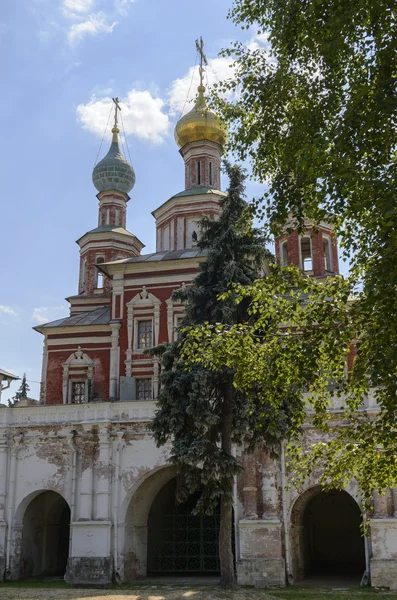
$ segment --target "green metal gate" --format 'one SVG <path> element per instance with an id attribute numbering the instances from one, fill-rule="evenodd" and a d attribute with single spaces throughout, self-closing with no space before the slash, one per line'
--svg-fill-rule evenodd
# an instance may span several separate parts
<path id="1" fill-rule="evenodd" d="M 156 528 L 152 533 L 149 545 L 150 563 L 148 567 L 152 573 L 218 573 L 220 569 L 219 564 L 219 550 L 218 546 L 219 532 L 219 513 L 212 515 L 192 515 L 186 506 L 176 508 L 174 513 L 162 515 L 161 521 L 157 521 Z"/>

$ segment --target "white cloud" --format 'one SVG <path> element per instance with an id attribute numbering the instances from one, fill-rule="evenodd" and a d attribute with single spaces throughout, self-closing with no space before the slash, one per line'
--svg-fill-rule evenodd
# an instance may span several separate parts
<path id="1" fill-rule="evenodd" d="M 65 14 L 76 13 L 86 13 L 93 9 L 94 4 L 94 0 L 63 0 L 61 7 Z"/>
<path id="2" fill-rule="evenodd" d="M 174 80 L 171 85 L 169 92 L 169 98 L 170 114 L 178 117 L 183 113 L 188 112 L 193 106 L 192 102 L 195 98 L 197 94 L 197 88 L 199 84 L 199 68 L 190 67 L 187 73 L 181 78 Z M 225 58 L 220 57 L 212 59 L 209 59 L 204 78 L 204 83 L 206 87 L 210 87 L 215 83 L 219 82 L 232 77 L 234 73 L 233 60 Z"/>
<path id="3" fill-rule="evenodd" d="M 47 323 L 48 321 L 53 320 L 60 317 L 65 315 L 61 315 L 61 311 L 64 311 L 64 306 L 50 306 L 48 307 L 40 307 L 34 308 L 32 316 L 36 323 L 41 324 Z"/>
<path id="4" fill-rule="evenodd" d="M 131 4 L 136 0 L 115 0 L 114 5 L 116 10 L 120 15 L 125 16 L 127 15 L 128 9 Z"/>
<path id="5" fill-rule="evenodd" d="M 135 137 L 141 140 L 147 141 L 157 144 L 162 142 L 168 133 L 170 125 L 170 121 L 168 115 L 163 111 L 165 104 L 162 99 L 153 97 L 149 90 L 142 91 L 131 89 L 124 98 L 120 100 L 123 121 L 126 135 Z M 110 110 L 113 105 L 111 98 L 107 97 L 100 99 L 93 95 L 91 99 L 87 104 L 80 104 L 77 108 L 77 116 L 83 127 L 101 137 L 103 136 L 103 131 L 109 115 Z M 107 133 L 110 134 L 110 126 Z"/>
<path id="6" fill-rule="evenodd" d="M 96 35 L 100 33 L 111 33 L 117 24 L 117 20 L 110 23 L 108 22 L 106 14 L 102 12 L 99 12 L 94 14 L 89 15 L 86 20 L 72 25 L 68 31 L 67 37 L 70 45 L 76 45 L 83 40 L 86 35 Z"/>
<path id="7" fill-rule="evenodd" d="M 16 316 L 16 314 L 17 314 L 15 310 L 8 306 L 2 305 L 0 305 L 0 312 L 12 316 Z"/>

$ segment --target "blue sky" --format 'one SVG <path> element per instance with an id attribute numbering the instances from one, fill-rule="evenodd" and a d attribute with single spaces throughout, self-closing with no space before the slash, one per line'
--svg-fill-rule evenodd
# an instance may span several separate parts
<path id="1" fill-rule="evenodd" d="M 0 11 L 0 68 L 2 75 L 2 92 L 0 99 L 2 188 L 0 308 L 0 366 L 20 376 L 26 371 L 33 397 L 38 398 L 40 380 L 42 336 L 31 329 L 33 325 L 68 315 L 68 305 L 64 298 L 77 292 L 78 250 L 75 240 L 97 224 L 97 201 L 91 175 L 107 119 L 112 96 L 119 96 L 131 156 L 137 179 L 128 208 L 127 228 L 145 242 L 147 253 L 155 249 L 154 222 L 151 211 L 184 186 L 184 168 L 173 138 L 173 129 L 185 103 L 195 59 L 195 39 L 202 34 L 210 66 L 208 73 L 209 82 L 225 77 L 230 71 L 226 60 L 217 58 L 219 50 L 235 38 L 257 43 L 252 32 L 243 32 L 225 18 L 232 0 L 29 0 L 2 0 Z M 19 387 L 14 384 L 3 396 L 3 402 Z M 108 150 L 106 138 L 99 159 Z M 258 186 L 252 186 L 251 194 L 258 194 Z M 195 78 L 190 95 L 195 95 Z"/>

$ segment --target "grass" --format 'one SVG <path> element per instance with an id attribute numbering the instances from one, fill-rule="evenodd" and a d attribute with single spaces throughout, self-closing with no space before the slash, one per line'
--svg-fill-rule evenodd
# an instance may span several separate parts
<path id="1" fill-rule="evenodd" d="M 156 585 L 114 586 L 110 589 L 84 589 L 72 588 L 62 581 L 30 582 L 9 582 L 0 584 L 0 600 L 105 600 L 158 600 L 344 600 L 397 600 L 397 593 L 377 591 L 366 588 L 343 588 L 339 589 L 307 587 L 291 587 L 279 590 L 258 590 L 247 588 L 241 588 L 231 593 L 212 586 L 166 585 L 162 584 Z"/>

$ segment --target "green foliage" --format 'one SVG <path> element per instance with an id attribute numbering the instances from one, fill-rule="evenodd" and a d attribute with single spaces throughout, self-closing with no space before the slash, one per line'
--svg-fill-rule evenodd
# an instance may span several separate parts
<path id="1" fill-rule="evenodd" d="M 9 407 L 15 406 L 20 400 L 28 397 L 28 391 L 30 391 L 30 388 L 27 382 L 26 377 L 26 373 L 24 373 L 23 376 L 20 386 L 18 390 L 12 398 L 8 402 Z"/>
<path id="2" fill-rule="evenodd" d="M 240 391 L 233 383 L 235 367 L 221 361 L 215 365 L 195 360 L 193 365 L 187 364 L 185 356 L 188 352 L 186 345 L 191 339 L 188 329 L 207 322 L 211 327 L 236 326 L 247 322 L 249 305 L 244 299 L 237 303 L 234 292 L 226 293 L 231 285 L 251 286 L 269 261 L 270 256 L 265 247 L 265 240 L 259 230 L 253 229 L 242 230 L 236 227 L 246 207 L 243 197 L 244 176 L 240 168 L 227 165 L 230 184 L 227 197 L 223 202 L 223 213 L 218 221 L 205 218 L 201 221 L 202 234 L 198 245 L 206 254 L 206 260 L 200 264 L 199 272 L 192 286 L 174 295 L 185 302 L 186 315 L 181 327 L 181 338 L 179 342 L 157 348 L 153 352 L 162 356 L 161 388 L 157 412 L 152 425 L 156 441 L 160 445 L 170 442 L 172 446 L 172 460 L 183 473 L 188 490 L 203 489 L 201 506 L 210 511 L 219 497 L 231 499 L 234 477 L 240 469 L 237 460 L 224 446 L 225 423 L 231 410 L 230 443 L 247 445 L 251 448 L 260 443 L 275 447 L 293 419 L 288 403 L 282 403 L 276 407 L 270 403 L 266 405 L 258 394 L 249 395 Z M 189 348 L 195 356 L 200 356 L 200 349 L 194 340 Z"/>
<path id="3" fill-rule="evenodd" d="M 237 24 L 268 36 L 266 47 L 253 49 L 237 42 L 222 53 L 235 59 L 235 77 L 215 87 L 213 101 L 230 130 L 230 146 L 239 159 L 249 160 L 255 179 L 268 184 L 263 196 L 250 205 L 252 212 L 263 219 L 270 233 L 278 234 L 290 215 L 296 218 L 299 230 L 303 230 L 305 217 L 316 224 L 331 214 L 343 252 L 350 262 L 350 277 L 341 284 L 342 296 L 349 287 L 356 300 L 350 314 L 352 340 L 357 334 L 357 357 L 351 377 L 345 385 L 349 404 L 344 418 L 346 427 L 326 443 L 294 455 L 295 465 L 300 464 L 302 477 L 317 466 L 325 467 L 325 479 L 341 486 L 352 474 L 359 480 L 368 499 L 372 489 L 395 483 L 397 364 L 397 214 L 396 201 L 397 167 L 396 163 L 397 121 L 397 48 L 395 3 L 388 0 L 257 0 L 235 0 L 229 16 Z M 356 413 L 368 393 L 372 389 L 382 410 L 379 415 Z M 239 91 L 234 101 L 225 100 L 225 93 Z M 344 322 L 345 310 L 341 310 L 334 322 Z M 322 285 L 311 293 L 321 299 Z M 327 323 L 327 313 L 318 316 Z M 285 368 L 280 377 L 287 377 Z"/>

